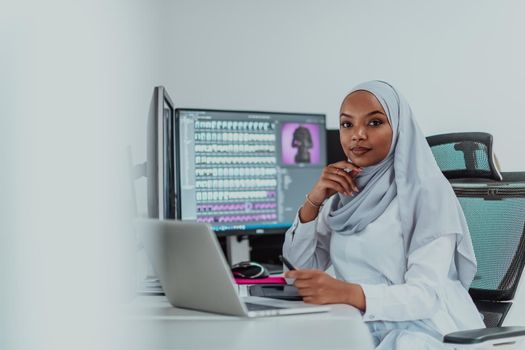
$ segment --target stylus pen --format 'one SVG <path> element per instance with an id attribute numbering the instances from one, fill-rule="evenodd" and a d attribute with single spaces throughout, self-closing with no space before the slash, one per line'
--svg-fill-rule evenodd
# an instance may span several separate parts
<path id="1" fill-rule="evenodd" d="M 284 256 L 280 255 L 279 257 L 280 259 L 290 271 L 296 270 L 296 269 Z"/>

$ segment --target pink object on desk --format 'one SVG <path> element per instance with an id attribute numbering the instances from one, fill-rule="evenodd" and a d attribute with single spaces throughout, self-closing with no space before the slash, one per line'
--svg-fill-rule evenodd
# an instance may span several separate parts
<path id="1" fill-rule="evenodd" d="M 265 277 L 267 278 L 248 279 L 238 278 L 234 278 L 236 283 L 239 284 L 286 284 L 286 280 L 282 277 Z"/>

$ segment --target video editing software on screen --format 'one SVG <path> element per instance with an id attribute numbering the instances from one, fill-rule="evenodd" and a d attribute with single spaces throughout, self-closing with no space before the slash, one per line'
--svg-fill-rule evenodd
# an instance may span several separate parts
<path id="1" fill-rule="evenodd" d="M 325 115 L 195 110 L 179 109 L 178 113 L 179 133 L 179 177 L 180 219 L 209 223 L 217 231 L 244 231 L 251 230 L 256 233 L 269 232 L 273 229 L 283 229 L 291 226 L 297 210 L 304 200 L 304 196 L 314 184 L 326 162 Z"/>

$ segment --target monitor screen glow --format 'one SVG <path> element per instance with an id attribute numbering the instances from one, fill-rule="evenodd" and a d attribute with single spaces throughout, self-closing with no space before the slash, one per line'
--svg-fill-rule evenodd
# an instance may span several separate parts
<path id="1" fill-rule="evenodd" d="M 326 162 L 326 140 L 325 115 L 316 114 L 176 109 L 177 138 L 177 155 L 178 219 L 209 223 L 218 234 L 282 233 L 292 224 L 299 206 L 303 203 L 305 195 L 316 182 Z"/>

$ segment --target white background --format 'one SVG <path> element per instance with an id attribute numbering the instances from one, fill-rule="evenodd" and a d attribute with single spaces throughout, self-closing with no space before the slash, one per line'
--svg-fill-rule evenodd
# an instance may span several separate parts
<path id="1" fill-rule="evenodd" d="M 330 128 L 336 128 L 339 102 L 356 83 L 371 79 L 385 79 L 399 88 L 409 100 L 425 135 L 458 131 L 485 131 L 494 134 L 497 155 L 504 171 L 525 170 L 525 162 L 521 154 L 525 104 L 523 82 L 525 77 L 524 14 L 525 3 L 519 0 L 419 1 L 314 1 L 310 0 L 266 1 L 178 1 L 156 0 L 71 1 L 3 0 L 0 4 L 0 238 L 0 349 L 70 349 L 116 348 L 117 336 L 111 305 L 128 297 L 133 278 L 135 245 L 127 220 L 130 205 L 127 178 L 126 147 L 131 144 L 135 163 L 145 159 L 145 123 L 154 85 L 165 85 L 177 107 L 216 108 L 326 113 Z"/>
<path id="2" fill-rule="evenodd" d="M 167 8 L 170 18 L 163 29 L 168 36 L 166 48 L 168 60 L 165 77 L 168 90 L 178 106 L 327 113 L 329 128 L 338 128 L 338 110 L 342 99 L 353 86 L 363 81 L 374 79 L 386 80 L 398 87 L 411 104 L 420 125 L 426 135 L 460 131 L 485 131 L 494 134 L 496 151 L 503 170 L 524 170 L 525 162 L 519 147 L 525 122 L 523 112 L 525 105 L 523 82 L 525 78 L 525 47 L 522 43 L 525 32 L 522 16 L 525 11 L 525 3 L 521 1 L 347 1 L 173 1 Z"/>

